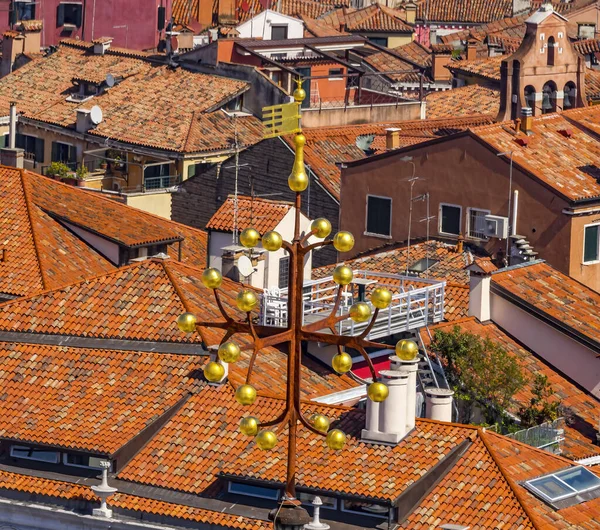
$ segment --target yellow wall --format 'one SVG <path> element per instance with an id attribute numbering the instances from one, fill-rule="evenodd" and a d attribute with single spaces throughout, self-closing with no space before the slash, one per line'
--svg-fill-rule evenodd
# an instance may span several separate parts
<path id="1" fill-rule="evenodd" d="M 412 42 L 414 33 L 410 35 L 402 36 L 388 36 L 388 48 L 395 48 Z"/>
<path id="2" fill-rule="evenodd" d="M 160 216 L 169 220 L 171 216 L 171 193 L 165 192 L 155 192 L 151 193 L 148 193 L 129 195 L 124 196 L 128 205 Z"/>

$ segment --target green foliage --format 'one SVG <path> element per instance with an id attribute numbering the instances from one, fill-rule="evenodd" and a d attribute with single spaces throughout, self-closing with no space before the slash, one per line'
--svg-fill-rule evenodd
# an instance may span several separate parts
<path id="1" fill-rule="evenodd" d="M 546 375 L 536 374 L 534 379 L 532 391 L 533 395 L 528 406 L 520 408 L 519 415 L 521 419 L 522 428 L 527 428 L 547 422 L 556 420 L 559 414 L 560 400 L 549 401 L 554 394 L 553 390 Z"/>
<path id="2" fill-rule="evenodd" d="M 502 417 L 514 394 L 524 386 L 525 379 L 517 361 L 498 344 L 490 340 L 462 330 L 456 325 L 451 332 L 436 330 L 431 346 L 432 350 L 438 354 L 447 365 L 446 372 L 447 378 L 456 395 L 465 405 L 464 421 L 469 421 L 472 406 L 476 403 L 481 407 L 488 423 L 494 423 L 498 416 Z"/>
<path id="3" fill-rule="evenodd" d="M 49 166 L 46 172 L 47 176 L 65 178 L 69 176 L 70 171 L 69 167 L 65 164 L 61 162 L 52 162 Z"/>
<path id="4" fill-rule="evenodd" d="M 77 179 L 82 180 L 84 180 L 87 176 L 89 172 L 86 166 L 82 165 L 80 165 L 75 172 L 76 174 Z"/>

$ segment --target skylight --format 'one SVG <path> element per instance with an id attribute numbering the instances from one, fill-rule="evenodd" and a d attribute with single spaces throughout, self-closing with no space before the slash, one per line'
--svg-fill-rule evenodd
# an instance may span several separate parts
<path id="1" fill-rule="evenodd" d="M 423 258 L 413 263 L 409 268 L 409 272 L 417 273 L 421 273 L 426 271 L 433 266 L 438 263 L 439 260 L 432 259 L 428 258 Z"/>
<path id="2" fill-rule="evenodd" d="M 543 500 L 551 504 L 555 504 L 560 501 L 569 499 L 568 505 L 577 504 L 586 500 L 600 496 L 600 478 L 582 466 L 573 467 L 524 482 L 524 486 L 534 494 Z M 579 496 L 586 493 L 590 493 L 584 498 Z"/>

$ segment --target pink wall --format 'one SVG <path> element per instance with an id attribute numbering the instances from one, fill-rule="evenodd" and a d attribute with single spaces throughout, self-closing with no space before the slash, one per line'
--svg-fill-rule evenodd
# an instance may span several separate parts
<path id="1" fill-rule="evenodd" d="M 44 24 L 41 39 L 42 47 L 56 44 L 63 38 L 79 38 L 87 41 L 104 36 L 114 37 L 113 45 L 141 50 L 157 48 L 160 36 L 157 28 L 158 22 L 158 7 L 162 5 L 166 8 L 166 20 L 170 20 L 172 0 L 72 0 L 72 3 L 81 3 L 83 11 L 82 26 L 72 31 L 64 31 L 62 27 L 57 27 L 57 8 L 62 0 L 37 0 L 35 18 L 43 20 Z M 3 30 L 9 27 L 8 9 L 10 4 L 9 0 L 0 0 L 0 25 Z"/>

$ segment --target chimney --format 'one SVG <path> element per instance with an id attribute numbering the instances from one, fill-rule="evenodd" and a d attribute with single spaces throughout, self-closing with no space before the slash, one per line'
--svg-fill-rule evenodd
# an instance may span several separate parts
<path id="1" fill-rule="evenodd" d="M 416 4 L 412 2 L 408 2 L 405 7 L 406 18 L 406 22 L 410 24 L 414 24 L 416 20 L 416 14 L 417 8 Z"/>
<path id="2" fill-rule="evenodd" d="M 389 150 L 398 149 L 400 146 L 400 141 L 399 134 L 400 128 L 389 128 L 385 129 L 386 133 L 386 149 Z"/>
<path id="3" fill-rule="evenodd" d="M 522 113 L 522 117 L 520 126 L 522 132 L 528 135 L 533 134 L 532 129 L 532 124 L 533 120 L 532 115 L 532 109 L 529 107 L 524 107 L 521 109 Z"/>
<path id="4" fill-rule="evenodd" d="M 436 45 L 432 45 L 432 75 L 434 82 L 443 81 L 448 81 L 451 77 L 451 72 L 445 66 L 450 63 L 452 58 L 451 54 L 452 50 L 450 46 Z"/>
<path id="5" fill-rule="evenodd" d="M 430 45 L 438 44 L 437 43 L 437 29 L 438 29 L 436 25 L 431 25 L 429 28 L 429 37 Z"/>
<path id="6" fill-rule="evenodd" d="M 85 133 L 91 129 L 93 125 L 91 119 L 91 111 L 83 109 L 76 109 L 76 131 L 80 133 Z"/>
<path id="7" fill-rule="evenodd" d="M 235 0 L 218 0 L 218 24 L 232 24 L 236 23 L 235 8 Z"/>
<path id="8" fill-rule="evenodd" d="M 426 417 L 433 420 L 448 422 L 452 422 L 452 414 L 453 396 L 454 392 L 452 390 L 434 387 L 429 387 L 425 389 L 426 397 Z"/>
<path id="9" fill-rule="evenodd" d="M 396 444 L 406 436 L 407 410 L 406 404 L 409 373 L 397 370 L 387 370 L 379 373 L 382 382 L 388 386 L 389 394 L 385 401 L 378 403 L 367 399 L 366 425 L 361 434 L 361 438 L 366 441 Z"/>
<path id="10" fill-rule="evenodd" d="M 466 57 L 468 61 L 472 61 L 476 60 L 477 56 L 477 45 L 476 41 L 472 40 L 467 41 L 466 52 Z"/>
<path id="11" fill-rule="evenodd" d="M 404 360 L 397 356 L 391 356 L 390 359 L 392 369 L 408 374 L 408 378 L 406 394 L 406 417 L 405 422 L 406 433 L 410 432 L 415 426 L 415 421 L 417 413 L 416 406 L 417 382 L 417 374 L 420 357 L 418 356 L 411 360 Z"/>
<path id="12" fill-rule="evenodd" d="M 24 150 L 22 149 L 16 148 L 16 136 L 17 114 L 16 102 L 10 102 L 9 125 L 9 147 L 0 150 L 0 163 L 3 165 L 20 169 L 24 168 Z"/>
<path id="13" fill-rule="evenodd" d="M 16 133 L 17 115 L 16 102 L 10 102 L 9 127 L 9 148 L 15 149 L 16 145 Z"/>
<path id="14" fill-rule="evenodd" d="M 104 55 L 105 53 L 110 47 L 113 39 L 110 37 L 101 37 L 92 41 L 94 46 L 93 51 L 95 55 Z"/>
<path id="15" fill-rule="evenodd" d="M 475 317 L 481 322 L 485 322 L 491 320 L 491 308 L 490 293 L 491 275 L 488 273 L 480 273 L 470 270 L 469 310 L 468 314 Z"/>

